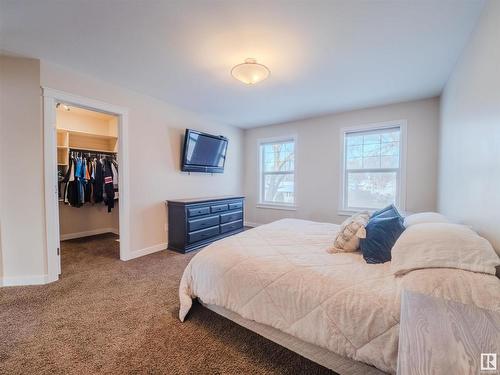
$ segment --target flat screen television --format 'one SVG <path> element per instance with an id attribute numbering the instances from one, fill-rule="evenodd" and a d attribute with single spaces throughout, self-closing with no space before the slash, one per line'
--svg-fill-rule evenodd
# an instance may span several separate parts
<path id="1" fill-rule="evenodd" d="M 200 132 L 190 129 L 186 129 L 184 143 L 181 167 L 181 171 L 192 172 L 219 173 L 223 173 L 225 162 L 228 143 L 228 139 L 222 136 L 213 135 Z"/>

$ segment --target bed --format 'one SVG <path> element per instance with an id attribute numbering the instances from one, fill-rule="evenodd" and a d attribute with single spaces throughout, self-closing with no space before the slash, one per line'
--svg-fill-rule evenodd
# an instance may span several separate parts
<path id="1" fill-rule="evenodd" d="M 495 276 L 455 269 L 423 269 L 413 271 L 402 277 L 395 277 L 390 271 L 390 264 L 367 264 L 359 253 L 331 254 L 327 252 L 338 230 L 338 225 L 293 219 L 286 219 L 258 227 L 219 241 L 207 247 L 194 256 L 184 271 L 179 288 L 180 305 L 179 318 L 184 321 L 194 298 L 198 298 L 203 304 L 220 314 L 327 367 L 341 373 L 378 373 L 371 365 L 384 372 L 396 373 L 401 290 L 405 289 L 442 297 L 500 312 L 500 281 Z"/>

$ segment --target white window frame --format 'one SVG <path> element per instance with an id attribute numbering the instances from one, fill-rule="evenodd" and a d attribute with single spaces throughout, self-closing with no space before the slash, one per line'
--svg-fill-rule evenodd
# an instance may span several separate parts
<path id="1" fill-rule="evenodd" d="M 385 122 L 373 123 L 356 126 L 344 127 L 340 129 L 340 169 L 341 173 L 340 178 L 338 211 L 339 215 L 348 216 L 356 212 L 366 210 L 373 213 L 375 210 L 371 208 L 351 208 L 347 207 L 346 185 L 347 181 L 346 176 L 345 143 L 345 137 L 346 133 L 380 130 L 400 127 L 400 164 L 398 176 L 398 188 L 396 192 L 396 200 L 395 204 L 398 209 L 404 211 L 406 206 L 406 171 L 407 149 L 407 120 L 395 120 Z M 385 169 L 377 169 L 377 171 L 383 172 Z"/>
<path id="2" fill-rule="evenodd" d="M 297 205 L 297 135 L 291 135 L 287 136 L 283 136 L 268 138 L 257 139 L 258 167 L 259 174 L 258 183 L 259 198 L 256 207 L 259 208 L 264 208 L 296 211 Z M 262 145 L 274 143 L 289 142 L 294 141 L 294 172 L 293 170 L 294 178 L 294 204 L 283 203 L 269 202 L 264 201 L 263 180 L 264 173 L 263 168 L 263 164 Z M 282 174 L 283 172 L 278 173 Z"/>

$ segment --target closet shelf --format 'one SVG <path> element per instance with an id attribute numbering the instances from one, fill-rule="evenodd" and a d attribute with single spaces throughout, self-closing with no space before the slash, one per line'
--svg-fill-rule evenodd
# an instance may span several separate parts
<path id="1" fill-rule="evenodd" d="M 119 138 L 116 136 L 108 135 L 104 135 L 93 133 L 82 131 L 78 131 L 61 128 L 58 128 L 57 131 L 61 133 L 68 133 L 71 135 L 93 138 L 108 139 L 116 140 Z"/>

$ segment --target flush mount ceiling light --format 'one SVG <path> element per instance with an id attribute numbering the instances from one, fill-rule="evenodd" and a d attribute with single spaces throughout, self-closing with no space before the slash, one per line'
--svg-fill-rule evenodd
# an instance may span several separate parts
<path id="1" fill-rule="evenodd" d="M 270 72 L 268 68 L 264 65 L 257 63 L 256 59 L 251 58 L 247 58 L 244 63 L 234 66 L 231 71 L 231 75 L 236 79 L 246 84 L 250 85 L 255 84 L 268 78 Z"/>

